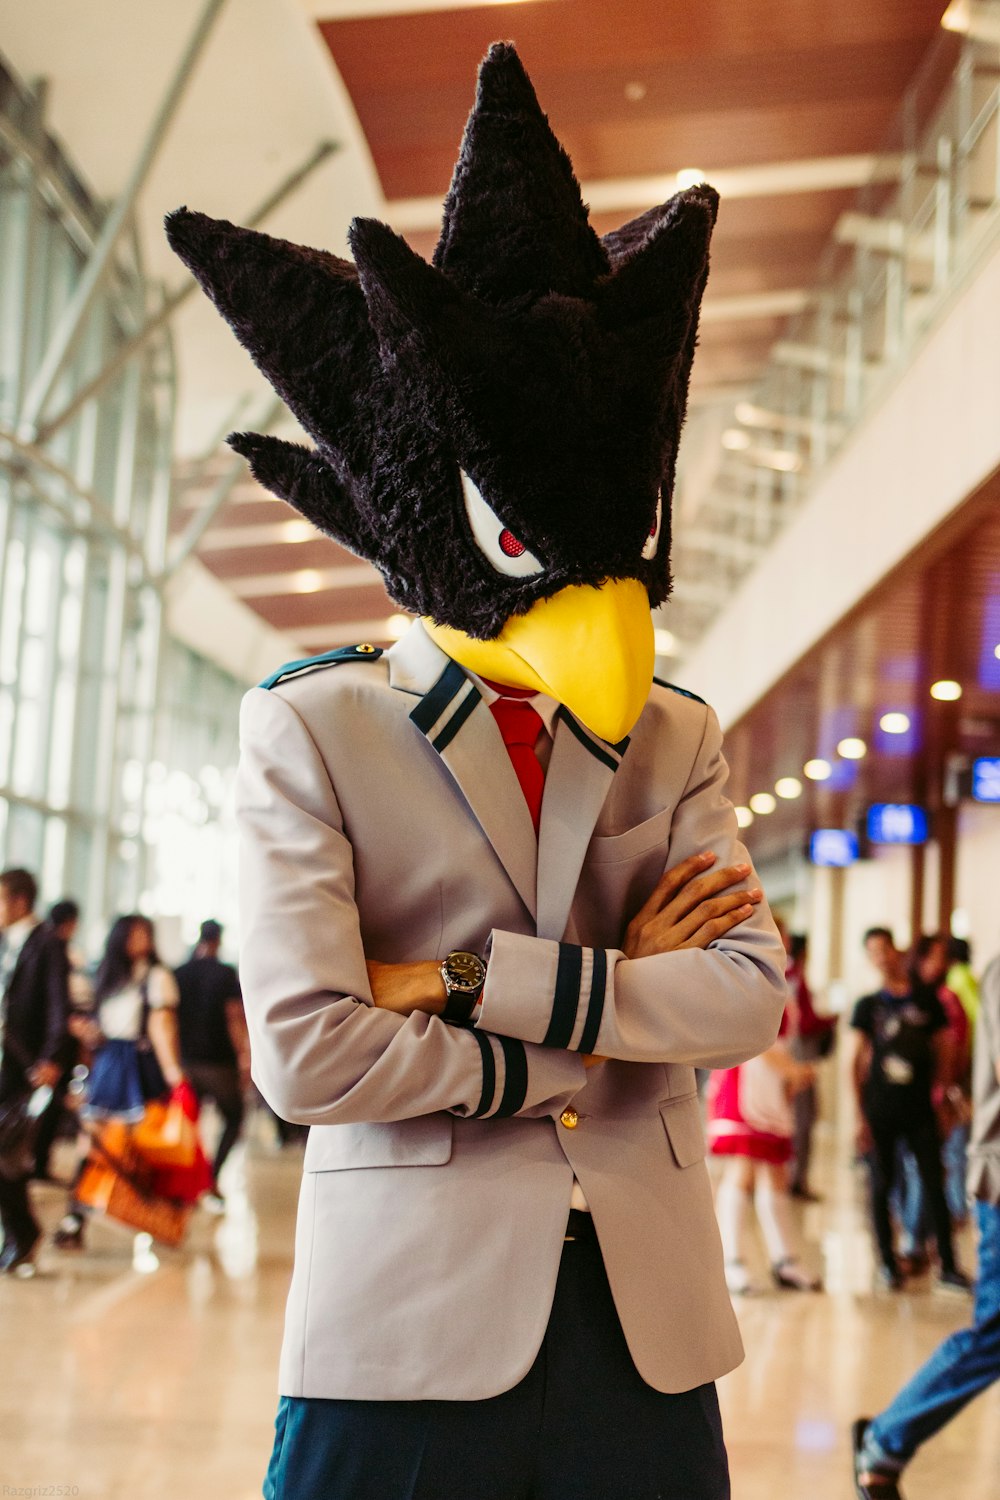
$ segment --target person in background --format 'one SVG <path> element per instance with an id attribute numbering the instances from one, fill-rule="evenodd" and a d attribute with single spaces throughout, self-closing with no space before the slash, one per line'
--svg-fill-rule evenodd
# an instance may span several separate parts
<path id="1" fill-rule="evenodd" d="M 796 1094 L 814 1084 L 814 1068 L 792 1054 L 799 1023 L 798 1006 L 790 991 L 777 1042 L 758 1058 L 735 1068 L 712 1073 L 707 1090 L 707 1137 L 711 1154 L 728 1158 L 714 1201 L 724 1253 L 726 1282 L 730 1293 L 740 1296 L 755 1291 L 745 1257 L 744 1241 L 747 1210 L 752 1201 L 764 1239 L 774 1285 L 783 1290 L 819 1290 L 822 1284 L 801 1262 L 788 1194 L 788 1164 L 792 1155 L 793 1111 Z M 775 920 L 784 941 L 788 935 L 783 923 Z"/>
<path id="2" fill-rule="evenodd" d="M 798 1023 L 791 1045 L 793 1056 L 799 1061 L 813 1063 L 829 1055 L 836 1033 L 836 1018 L 817 1014 L 806 976 L 808 942 L 805 934 L 791 934 L 780 920 L 778 924 L 788 957 L 785 980 L 797 1005 Z M 817 1091 L 814 1079 L 795 1092 L 793 1100 L 794 1130 L 792 1141 L 792 1157 L 789 1178 L 789 1190 L 792 1196 L 808 1202 L 819 1201 L 819 1195 L 812 1191 L 809 1181 L 813 1131 L 817 1115 Z"/>
<path id="3" fill-rule="evenodd" d="M 882 978 L 881 989 L 857 1001 L 850 1023 L 857 1036 L 852 1071 L 858 1110 L 857 1149 L 868 1161 L 871 1185 L 871 1210 L 884 1281 L 891 1290 L 899 1290 L 905 1282 L 895 1251 L 890 1213 L 890 1196 L 900 1142 L 909 1147 L 917 1163 L 940 1262 L 939 1284 L 947 1290 L 968 1291 L 971 1284 L 955 1262 L 950 1216 L 944 1192 L 939 1135 L 933 1104 L 934 1086 L 951 1078 L 950 1041 L 946 1012 L 933 989 L 911 977 L 889 929 L 877 926 L 865 933 L 865 953 Z"/>
<path id="4" fill-rule="evenodd" d="M 222 1168 L 241 1131 L 244 1114 L 244 1095 L 250 1084 L 250 1047 L 237 971 L 220 960 L 219 955 L 223 930 L 219 923 L 210 919 L 201 924 L 199 940 L 189 961 L 175 972 L 180 994 L 179 1023 L 182 1064 L 201 1104 L 206 1098 L 213 1099 L 225 1122 L 213 1163 L 214 1192 L 205 1199 L 207 1206 L 222 1207 L 224 1202 L 217 1186 Z"/>
<path id="5" fill-rule="evenodd" d="M 68 977 L 65 947 L 35 913 L 38 885 L 29 871 L 15 867 L 0 873 L 0 929 L 3 935 L 0 964 L 0 1105 L 40 1086 L 55 1087 L 62 1071 L 61 1058 L 65 1040 L 68 1003 Z M 30 1206 L 27 1175 L 12 1179 L 0 1176 L 0 1221 L 3 1231 L 0 1270 L 26 1276 L 33 1274 L 35 1253 L 42 1235 Z"/>
<path id="6" fill-rule="evenodd" d="M 923 935 L 915 946 L 912 959 L 913 976 L 936 991 L 947 1016 L 950 1040 L 950 1064 L 948 1076 L 936 1083 L 934 1100 L 942 1141 L 942 1159 L 945 1175 L 945 1191 L 954 1226 L 959 1227 L 969 1218 L 966 1191 L 966 1155 L 970 1133 L 971 1111 L 971 1028 L 966 1011 L 959 997 L 947 984 L 947 939 L 941 934 Z"/>
<path id="7" fill-rule="evenodd" d="M 854 1480 L 858 1500 L 901 1500 L 898 1479 L 920 1446 L 936 1434 L 981 1391 L 1000 1378 L 1000 961 L 997 957 L 984 975 L 975 1047 L 973 1075 L 973 1121 L 969 1152 L 968 1190 L 975 1201 L 979 1238 L 978 1272 L 972 1325 L 949 1336 L 876 1419 L 859 1418 L 853 1425 Z"/>
<path id="8" fill-rule="evenodd" d="M 971 966 L 971 947 L 967 940 L 953 936 L 948 939 L 947 951 L 948 965 L 945 980 L 947 987 L 958 996 L 968 1019 L 972 1035 L 974 1033 L 980 1002 L 979 984 Z"/>
<path id="9" fill-rule="evenodd" d="M 969 1103 L 970 1031 L 967 1015 L 957 996 L 942 982 L 947 965 L 945 938 L 937 934 L 923 934 L 911 950 L 909 969 L 912 982 L 933 988 L 941 1002 L 949 1023 L 948 1077 L 939 1079 L 932 1093 L 941 1141 L 942 1166 L 945 1174 L 945 1192 L 954 1227 L 962 1227 L 968 1218 L 965 1187 L 966 1155 L 971 1111 Z M 912 1152 L 901 1142 L 897 1148 L 897 1169 L 890 1204 L 901 1230 L 898 1248 L 900 1267 L 906 1275 L 921 1273 L 929 1265 L 927 1216 L 922 1181 Z"/>
<path id="10" fill-rule="evenodd" d="M 53 904 L 46 919 L 46 926 L 55 939 L 63 945 L 67 961 L 69 1012 L 61 1056 L 57 1059 L 61 1064 L 61 1073 L 53 1089 L 52 1098 L 40 1117 L 35 1143 L 35 1162 L 33 1178 L 40 1181 L 53 1181 L 50 1166 L 51 1151 L 65 1115 L 65 1101 L 73 1069 L 80 1059 L 80 1043 L 74 1032 L 74 1017 L 82 1002 L 89 999 L 90 987 L 82 971 L 81 960 L 71 946 L 79 924 L 80 908 L 72 899 L 66 898 Z"/>
<path id="11" fill-rule="evenodd" d="M 142 1119 L 148 1101 L 179 1085 L 184 1077 L 180 1059 L 176 1013 L 180 996 L 173 973 L 158 960 L 152 922 L 138 913 L 115 919 L 94 979 L 95 1021 L 99 1029 L 83 1112 L 85 1121 L 119 1119 L 133 1124 Z M 84 1207 L 73 1198 L 55 1234 L 55 1244 L 62 1249 L 80 1248 L 83 1240 Z M 85 1136 L 75 1184 L 85 1161 L 88 1142 Z"/>

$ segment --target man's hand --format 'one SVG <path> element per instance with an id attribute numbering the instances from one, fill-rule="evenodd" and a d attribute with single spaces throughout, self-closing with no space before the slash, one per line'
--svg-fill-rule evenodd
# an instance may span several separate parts
<path id="1" fill-rule="evenodd" d="M 445 1008 L 447 994 L 440 970 L 440 962 L 435 960 L 395 964 L 368 961 L 366 965 L 375 1006 L 405 1016 L 420 1010 L 432 1015 L 440 1015 Z"/>
<path id="2" fill-rule="evenodd" d="M 750 874 L 751 867 L 746 863 L 705 873 L 716 860 L 714 853 L 706 852 L 686 859 L 663 875 L 648 900 L 628 925 L 623 948 L 627 958 L 632 959 L 685 949 L 703 949 L 751 915 L 755 907 L 764 897 L 759 887 L 731 889 Z"/>

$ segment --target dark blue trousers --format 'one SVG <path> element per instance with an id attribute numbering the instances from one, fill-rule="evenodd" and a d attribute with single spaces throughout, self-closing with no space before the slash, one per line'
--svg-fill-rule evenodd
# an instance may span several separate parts
<path id="1" fill-rule="evenodd" d="M 632 1363 L 619 1322 L 589 1215 L 571 1213 L 551 1316 L 542 1347 L 529 1373 L 512 1390 L 482 1401 L 361 1401 L 281 1397 L 276 1422 L 276 1439 L 264 1486 L 264 1500 L 568 1500 L 730 1500 L 728 1468 L 714 1383 L 680 1394 L 662 1394 L 643 1382 Z"/>

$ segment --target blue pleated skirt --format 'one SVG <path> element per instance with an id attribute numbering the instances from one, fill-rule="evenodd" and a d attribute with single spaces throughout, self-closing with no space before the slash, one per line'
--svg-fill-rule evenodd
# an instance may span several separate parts
<path id="1" fill-rule="evenodd" d="M 107 1039 L 94 1056 L 87 1085 L 87 1098 L 81 1114 L 87 1119 L 121 1119 L 131 1123 L 141 1120 L 145 1112 L 145 1101 L 137 1047 L 134 1041 L 122 1039 Z"/>

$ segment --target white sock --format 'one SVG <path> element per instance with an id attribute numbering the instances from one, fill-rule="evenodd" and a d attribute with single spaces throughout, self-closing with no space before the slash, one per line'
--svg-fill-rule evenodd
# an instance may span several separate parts
<path id="1" fill-rule="evenodd" d="M 744 1261 L 744 1227 L 749 1204 L 749 1196 L 734 1177 L 727 1173 L 719 1184 L 716 1194 L 715 1206 L 726 1263 L 737 1263 Z"/>
<path id="2" fill-rule="evenodd" d="M 787 1260 L 798 1260 L 798 1247 L 792 1217 L 788 1192 L 775 1191 L 772 1183 L 762 1174 L 756 1183 L 755 1198 L 755 1208 L 771 1265 L 776 1266 Z"/>

